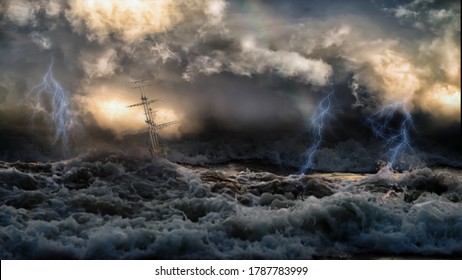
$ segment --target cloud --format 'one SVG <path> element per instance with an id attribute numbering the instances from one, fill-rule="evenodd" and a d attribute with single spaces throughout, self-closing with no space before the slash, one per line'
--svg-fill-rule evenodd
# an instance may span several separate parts
<path id="1" fill-rule="evenodd" d="M 296 52 L 290 52 L 282 50 L 274 51 L 262 48 L 244 40 L 242 43 L 243 45 L 243 50 L 240 58 L 237 63 L 231 63 L 230 68 L 232 72 L 240 74 L 253 73 L 251 72 L 262 73 L 268 70 L 272 70 L 284 77 L 289 78 L 297 78 L 299 81 L 316 85 L 326 85 L 332 72 L 331 66 L 319 59 L 313 59 L 307 58 Z"/>
<path id="2" fill-rule="evenodd" d="M 442 128 L 460 122 L 460 10 L 458 3 L 433 1 L 413 1 L 407 4 L 384 4 L 386 9 L 373 3 L 361 1 L 344 2 L 300 1 L 279 2 L 273 1 L 177 0 L 93 1 L 19 1 L 2 1 L 1 8 L 0 83 L 9 95 L 3 94 L 1 108 L 3 115 L 9 116 L 5 125 L 18 130 L 32 112 L 16 108 L 16 103 L 41 80 L 52 58 L 55 62 L 54 75 L 68 92 L 87 130 L 98 128 L 118 135 L 124 129 L 137 129 L 136 124 L 143 126 L 143 120 L 134 118 L 135 113 L 115 116 L 113 107 L 118 103 L 129 104 L 138 102 L 138 94 L 130 89 L 130 81 L 142 79 L 150 80 L 153 87 L 149 97 L 164 97 L 170 101 L 161 109 L 172 110 L 175 117 L 184 118 L 178 131 L 207 135 L 231 130 L 237 138 L 260 134 L 262 130 L 303 131 L 306 118 L 310 117 L 328 84 L 336 90 L 334 102 L 335 114 L 339 116 L 338 129 L 345 125 L 361 124 L 373 111 L 386 104 L 407 99 L 407 105 L 414 115 L 423 115 L 422 119 L 432 118 Z M 34 127 L 47 131 L 45 122 L 37 122 Z M 367 135 L 367 128 L 359 126 L 356 130 Z M 345 130 L 344 139 L 357 136 Z M 98 133 L 90 133 L 93 140 L 97 141 Z"/>
<path id="3" fill-rule="evenodd" d="M 63 11 L 63 7 L 61 3 L 62 1 L 58 0 L 54 1 L 55 0 L 51 0 L 47 2 L 45 0 L 45 8 L 44 6 L 45 11 L 48 16 L 53 17 L 57 16 Z"/>
<path id="4" fill-rule="evenodd" d="M 119 39 L 129 42 L 142 40 L 147 36 L 149 36 L 170 31 L 177 25 L 182 22 L 202 17 L 211 25 L 219 24 L 223 17 L 226 6 L 226 2 L 221 0 L 193 1 L 155 0 L 138 0 L 130 1 L 126 0 L 110 1 L 78 1 L 76 0 L 69 3 L 70 7 L 66 12 L 66 17 L 76 31 L 87 35 L 90 40 L 96 40 L 103 41 L 109 39 L 110 36 L 114 36 Z"/>
<path id="5" fill-rule="evenodd" d="M 181 60 L 178 54 L 174 53 L 168 46 L 166 43 L 162 42 L 158 43 L 156 43 L 151 47 L 150 48 L 150 52 L 154 57 L 155 63 L 160 62 L 164 64 L 169 60 L 173 60 L 178 62 Z"/>
<path id="6" fill-rule="evenodd" d="M 8 92 L 8 91 L 5 87 L 1 86 L 0 87 L 0 104 L 5 102 L 7 98 Z"/>
<path id="7" fill-rule="evenodd" d="M 220 51 L 215 52 L 213 56 L 200 56 L 196 58 L 189 64 L 183 76 L 186 80 L 192 80 L 197 73 L 201 73 L 207 75 L 217 74 L 223 71 L 228 71 L 237 75 L 250 76 L 254 74 L 275 73 L 285 78 L 293 78 L 298 81 L 304 83 L 322 86 L 327 84 L 329 77 L 332 72 L 331 66 L 319 59 L 312 59 L 304 57 L 300 53 L 281 50 L 275 51 L 256 46 L 252 39 L 246 38 L 242 40 L 242 47 L 240 52 L 229 55 Z"/>
<path id="8" fill-rule="evenodd" d="M 146 127 L 144 110 L 141 106 L 130 108 L 126 107 L 132 104 L 136 104 L 140 102 L 137 92 L 128 86 L 124 88 L 117 85 L 94 84 L 96 85 L 88 85 L 85 90 L 88 95 L 76 98 L 76 102 L 80 103 L 80 107 L 84 114 L 91 114 L 98 125 L 104 128 L 112 131 L 115 135 L 119 137 L 123 134 L 142 130 Z M 153 114 L 155 123 L 159 124 L 181 119 L 183 115 L 165 105 L 156 103 Z M 179 127 L 176 125 L 160 130 L 160 136 L 168 138 L 178 138 L 180 135 Z"/>
<path id="9" fill-rule="evenodd" d="M 39 10 L 39 5 L 36 3 L 31 3 L 27 1 L 23 0 L 17 1 L 10 1 L 7 3 L 6 14 L 7 19 L 16 24 L 22 26 L 29 24 L 34 24 L 36 17 L 35 13 Z"/>
<path id="10" fill-rule="evenodd" d="M 89 31 L 88 35 L 90 39 L 98 39 L 103 40 L 114 34 L 124 40 L 137 40 L 142 39 L 147 35 L 166 31 L 170 29 L 183 18 L 173 0 L 161 1 L 160 0 L 150 1 L 137 0 L 133 1 L 92 1 L 69 1 L 70 8 L 66 13 L 67 18 L 75 29 L 81 32 Z"/>
<path id="11" fill-rule="evenodd" d="M 432 36 L 425 36 L 415 41 L 414 50 L 410 50 L 407 54 L 411 62 L 418 71 L 413 70 L 421 85 L 420 89 L 415 95 L 413 102 L 418 108 L 424 110 L 440 121 L 447 120 L 460 123 L 460 100 L 461 96 L 460 81 L 460 5 L 455 2 L 447 2 L 444 6 L 435 1 L 415 0 L 405 5 L 399 6 L 399 8 L 412 10 L 415 15 L 400 24 L 409 24 L 419 30 L 423 30 Z"/>
<path id="12" fill-rule="evenodd" d="M 63 10 L 63 0 L 50 0 L 42 1 L 20 0 L 15 1 L 7 0 L 3 2 L 4 7 L 0 7 L 0 12 L 3 8 L 5 11 L 5 15 L 8 20 L 16 25 L 21 26 L 31 25 L 32 26 L 36 26 L 40 23 L 38 21 L 41 16 L 42 11 L 43 14 L 50 18 L 54 18 L 58 17 Z"/>
<path id="13" fill-rule="evenodd" d="M 114 49 L 108 49 L 100 53 L 96 52 L 89 52 L 82 54 L 80 61 L 84 70 L 86 74 L 90 79 L 93 78 L 109 77 L 115 75 L 119 67 L 117 53 Z"/>
<path id="14" fill-rule="evenodd" d="M 406 58 L 395 52 L 390 50 L 387 50 L 382 53 L 374 54 L 368 57 L 368 62 L 374 72 L 369 74 L 374 78 L 366 80 L 366 86 L 371 90 L 380 92 L 383 99 L 384 103 L 388 103 L 396 101 L 412 99 L 416 91 L 420 89 L 420 82 L 416 74 L 416 70 L 414 67 Z"/>
<path id="15" fill-rule="evenodd" d="M 455 121 L 460 123 L 461 109 L 461 97 L 460 88 L 444 83 L 437 83 L 432 86 L 426 90 L 417 101 L 420 107 L 427 112 L 431 112 L 434 116 L 440 119 L 447 119 Z"/>
<path id="16" fill-rule="evenodd" d="M 35 31 L 34 31 L 29 34 L 30 39 L 41 49 L 44 50 L 49 50 L 52 46 L 51 40 L 50 39 Z"/>

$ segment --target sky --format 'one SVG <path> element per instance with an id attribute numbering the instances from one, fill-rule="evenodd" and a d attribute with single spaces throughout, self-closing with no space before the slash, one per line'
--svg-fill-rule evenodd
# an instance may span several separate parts
<path id="1" fill-rule="evenodd" d="M 148 97 L 166 99 L 155 104 L 157 123 L 178 119 L 182 124 L 161 131 L 162 138 L 185 143 L 214 142 L 216 148 L 225 139 L 232 138 L 241 143 L 251 139 L 256 146 L 276 141 L 288 146 L 297 138 L 301 147 L 311 145 L 307 129 L 318 105 L 327 92 L 334 92 L 331 102 L 332 121 L 328 123 L 322 145 L 329 146 L 354 140 L 364 146 L 375 138 L 367 120 L 382 109 L 399 103 L 402 113 L 408 111 L 414 122 L 412 132 L 416 145 L 460 147 L 460 1 L 413 0 L 409 1 L 342 1 L 184 0 L 80 1 L 42 0 L 38 1 L 2 0 L 0 6 L 0 159 L 42 159 L 53 154 L 74 154 L 105 145 L 123 147 L 130 144 L 122 132 L 143 128 L 144 118 L 141 108 L 129 109 L 125 106 L 139 102 L 139 93 L 131 87 L 134 80 L 149 80 Z M 52 78 L 60 85 L 50 84 L 55 98 L 40 87 Z M 399 127 L 399 112 L 390 125 Z"/>

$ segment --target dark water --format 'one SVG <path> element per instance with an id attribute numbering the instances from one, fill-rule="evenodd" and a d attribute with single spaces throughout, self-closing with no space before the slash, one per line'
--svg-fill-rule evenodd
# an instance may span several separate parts
<path id="1" fill-rule="evenodd" d="M 98 156 L 94 157 L 79 157 L 66 161 L 47 163 L 0 162 L 0 258 L 5 259 L 259 259 L 368 258 L 462 258 L 462 171 L 457 169 L 434 169 L 424 168 L 401 173 L 394 173 L 386 167 L 375 174 L 332 173 L 304 175 L 279 175 L 270 170 L 265 172 L 264 165 L 236 163 L 204 167 L 181 166 L 164 159 L 152 161 L 140 160 L 117 156 Z"/>

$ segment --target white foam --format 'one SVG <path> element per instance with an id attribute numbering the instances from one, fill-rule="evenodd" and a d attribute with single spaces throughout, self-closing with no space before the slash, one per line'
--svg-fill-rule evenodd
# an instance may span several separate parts
<path id="1" fill-rule="evenodd" d="M 460 201 L 451 201 L 447 197 L 460 191 L 460 180 L 449 171 L 435 173 L 430 169 L 422 169 L 399 173 L 383 169 L 378 174 L 357 176 L 334 174 L 285 176 L 247 170 L 236 172 L 223 166 L 222 177 L 241 185 L 240 189 L 219 193 L 210 189 L 217 182 L 201 180 L 204 169 L 193 169 L 179 166 L 165 160 L 149 162 L 143 161 L 128 161 L 118 158 L 107 161 L 79 158 L 63 162 L 53 163 L 49 174 L 31 171 L 20 172 L 10 169 L 0 169 L 0 173 L 32 179 L 40 184 L 38 189 L 28 190 L 19 182 L 16 187 L 9 185 L 9 177 L 2 177 L 0 194 L 4 204 L 0 206 L 0 255 L 1 259 L 22 258 L 88 258 L 92 259 L 171 258 L 265 258 L 283 259 L 323 257 L 349 257 L 359 255 L 382 256 L 394 255 L 445 256 L 459 256 L 462 252 L 462 205 Z M 267 192 L 260 195 L 252 194 L 249 190 L 275 181 L 279 185 L 305 184 L 308 178 L 323 180 L 335 190 L 334 194 L 319 198 L 311 196 L 300 199 L 293 196 Z M 387 196 L 380 192 L 371 192 L 357 187 L 366 184 L 402 185 L 410 188 L 431 182 L 439 182 L 449 187 L 443 195 L 424 191 L 412 204 L 405 201 L 403 192 Z M 82 168 L 86 169 L 82 176 L 72 177 Z M 86 172 L 92 175 L 86 178 Z"/>

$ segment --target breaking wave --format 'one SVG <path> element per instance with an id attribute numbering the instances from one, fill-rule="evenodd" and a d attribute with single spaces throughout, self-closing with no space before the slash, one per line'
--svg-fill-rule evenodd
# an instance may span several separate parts
<path id="1" fill-rule="evenodd" d="M 304 175 L 285 175 L 263 170 L 252 163 L 236 163 L 201 167 L 176 164 L 165 159 L 151 161 L 111 155 L 77 157 L 69 160 L 49 163 L 0 162 L 0 258 L 5 259 L 302 259 L 325 258 L 379 258 L 383 257 L 460 258 L 462 254 L 462 173 L 459 169 L 435 169 L 423 168 L 396 174 L 386 166 L 375 174 L 331 173 Z"/>

